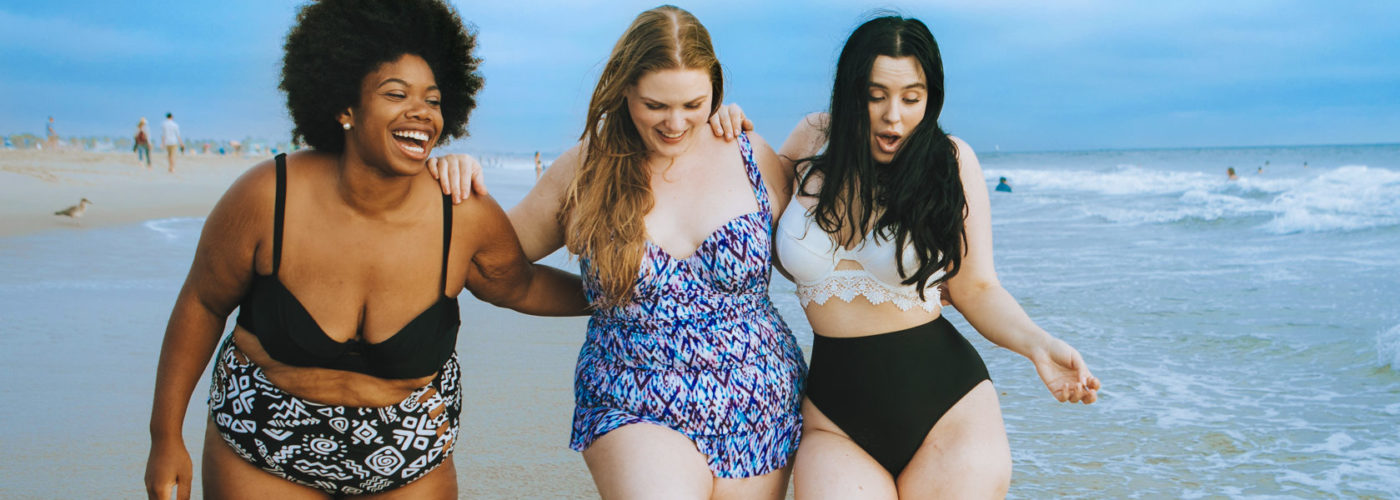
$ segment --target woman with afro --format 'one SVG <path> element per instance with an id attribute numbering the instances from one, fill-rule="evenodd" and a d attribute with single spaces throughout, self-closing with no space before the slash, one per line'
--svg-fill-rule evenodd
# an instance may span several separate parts
<path id="1" fill-rule="evenodd" d="M 457 487 L 451 454 L 462 406 L 455 343 L 460 320 L 456 297 L 464 288 L 486 302 L 533 314 L 583 314 L 587 308 L 578 277 L 528 262 L 504 212 L 489 196 L 475 196 L 455 206 L 426 171 L 433 147 L 464 135 L 467 118 L 482 83 L 472 52 L 475 40 L 452 9 L 440 0 L 325 0 L 303 7 L 286 41 L 281 88 L 286 92 L 295 135 L 312 149 L 257 164 L 235 182 L 208 216 L 189 275 L 177 299 L 162 345 L 150 428 L 152 443 L 145 476 L 150 497 L 189 496 L 193 466 L 182 438 L 182 424 L 194 386 L 215 352 L 202 463 L 205 497 L 317 498 L 365 495 L 388 491 L 412 498 L 456 498 Z M 240 311 L 232 333 L 220 340 L 227 318 L 236 307 Z"/>

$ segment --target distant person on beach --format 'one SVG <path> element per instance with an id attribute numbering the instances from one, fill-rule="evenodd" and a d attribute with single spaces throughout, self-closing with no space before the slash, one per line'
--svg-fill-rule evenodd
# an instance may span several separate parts
<path id="1" fill-rule="evenodd" d="M 320 498 L 389 493 L 395 498 L 458 498 L 457 476 L 452 457 L 463 403 L 455 345 L 461 321 L 457 296 L 464 288 L 483 301 L 533 314 L 584 314 L 588 308 L 578 276 L 528 263 L 504 213 L 488 196 L 476 196 L 455 207 L 425 170 L 433 147 L 462 135 L 482 79 L 475 71 L 474 40 L 452 8 L 440 0 L 325 0 L 302 7 L 286 40 L 281 84 L 297 136 L 313 149 L 260 162 L 235 182 L 207 218 L 188 278 L 177 299 L 162 346 L 150 425 L 151 445 L 145 480 L 149 497 L 166 499 L 174 486 L 188 499 L 193 468 L 181 434 L 190 395 L 215 352 L 203 449 L 202 480 L 205 498 Z M 232 332 L 220 341 L 227 317 L 236 307 L 240 312 Z"/>
<path id="2" fill-rule="evenodd" d="M 1227 167 L 1228 180 L 1233 181 L 1238 180 L 1238 177 L 1234 168 L 1232 167 Z"/>
<path id="3" fill-rule="evenodd" d="M 47 120 L 46 129 L 46 146 L 52 150 L 56 150 L 59 144 L 60 139 L 54 128 L 54 118 L 50 115 Z"/>
<path id="4" fill-rule="evenodd" d="M 151 168 L 151 140 L 146 117 L 141 117 L 138 123 L 137 131 L 134 137 L 134 150 L 138 155 L 138 163 L 144 160 L 147 169 Z"/>
<path id="5" fill-rule="evenodd" d="M 178 124 L 173 119 L 172 113 L 166 113 L 166 119 L 162 125 L 162 144 L 167 153 L 168 163 L 168 171 L 174 174 L 175 164 L 175 156 L 177 147 L 183 153 L 184 147 Z"/>
<path id="6" fill-rule="evenodd" d="M 541 160 L 540 157 L 540 152 L 536 151 L 534 155 L 534 159 L 535 171 L 537 182 L 542 175 L 543 171 Z"/>
<path id="7" fill-rule="evenodd" d="M 995 189 L 998 192 L 1002 192 L 1011 193 L 1013 189 L 1009 185 L 1006 177 L 1000 177 L 999 182 Z"/>

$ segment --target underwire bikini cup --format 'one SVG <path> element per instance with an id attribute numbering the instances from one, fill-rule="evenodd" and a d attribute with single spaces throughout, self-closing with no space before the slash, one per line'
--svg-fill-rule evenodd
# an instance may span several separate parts
<path id="1" fill-rule="evenodd" d="M 805 307 L 812 302 L 823 304 L 833 296 L 849 302 L 857 296 L 863 296 L 873 304 L 891 302 L 904 311 L 916 306 L 931 312 L 938 310 L 939 302 L 936 288 L 926 288 L 924 299 L 920 299 L 914 285 L 903 285 L 894 257 L 894 242 L 873 233 L 867 234 L 855 248 L 849 249 L 836 245 L 829 235 L 816 224 L 810 209 L 803 206 L 795 196 L 778 222 L 775 245 L 779 261 L 795 281 L 800 302 Z M 919 266 L 913 247 L 907 244 L 903 252 L 904 268 L 908 273 Z M 858 269 L 836 269 L 842 261 L 850 261 L 859 265 Z M 943 275 L 938 271 L 927 282 L 932 283 Z"/>
<path id="2" fill-rule="evenodd" d="M 437 371 L 455 351 L 456 338 L 461 322 L 458 301 L 445 295 L 447 259 L 451 241 L 452 211 L 450 200 L 444 195 L 442 272 L 438 300 L 385 340 L 375 343 L 355 341 L 340 342 L 329 336 L 296 296 L 288 289 L 279 277 L 286 198 L 286 170 L 285 155 L 278 155 L 277 159 L 277 190 L 274 220 L 273 271 L 267 275 L 255 274 L 248 292 L 241 302 L 237 324 L 255 335 L 266 351 L 274 360 L 294 366 L 319 367 L 353 371 L 388 379 L 400 379 L 424 377 Z"/>

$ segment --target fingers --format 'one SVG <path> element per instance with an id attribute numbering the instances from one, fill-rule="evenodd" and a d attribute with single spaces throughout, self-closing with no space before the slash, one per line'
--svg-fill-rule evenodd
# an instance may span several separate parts
<path id="1" fill-rule="evenodd" d="M 459 203 L 470 195 L 470 191 L 472 182 L 472 172 L 468 171 L 469 172 L 460 172 L 457 177 L 458 185 L 454 195 L 454 204 Z M 468 164 L 463 168 L 470 168 L 472 166 L 472 162 L 465 162 Z"/>
<path id="2" fill-rule="evenodd" d="M 1067 401 L 1071 403 L 1077 403 L 1082 400 L 1084 391 L 1081 388 L 1081 384 L 1071 384 L 1068 393 Z"/>
<path id="3" fill-rule="evenodd" d="M 481 167 L 478 162 L 473 161 L 471 174 L 469 178 L 469 182 L 473 189 L 479 194 L 486 197 L 488 194 L 486 185 L 484 181 L 484 175 Z"/>
<path id="4" fill-rule="evenodd" d="M 1085 405 L 1094 403 L 1097 399 L 1097 393 L 1095 389 L 1088 389 L 1085 394 L 1081 401 Z"/>
<path id="5" fill-rule="evenodd" d="M 147 482 L 147 489 L 148 499 L 155 500 L 165 500 L 171 498 L 171 492 L 174 485 L 167 482 Z"/>
<path id="6" fill-rule="evenodd" d="M 1063 402 L 1090 404 L 1097 401 L 1097 392 L 1101 386 L 1100 382 L 1097 378 L 1090 376 L 1088 380 L 1082 384 L 1071 382 L 1065 382 L 1058 384 L 1056 388 L 1052 391 L 1058 402 Z"/>
<path id="7" fill-rule="evenodd" d="M 746 117 L 741 107 L 737 104 L 732 103 L 724 107 L 723 114 L 726 114 L 726 140 L 733 139 L 741 132 L 740 127 L 745 131 L 753 130 L 753 124 Z"/>
<path id="8" fill-rule="evenodd" d="M 1085 385 L 1087 390 L 1087 394 L 1083 401 L 1084 404 L 1090 404 L 1097 401 L 1097 393 L 1101 387 L 1101 383 L 1099 379 L 1090 375 Z"/>
<path id="9" fill-rule="evenodd" d="M 458 202 L 458 198 L 460 194 L 456 189 L 457 184 L 456 180 L 461 175 L 459 162 L 453 161 L 449 162 L 444 159 L 444 166 L 442 170 L 442 181 L 447 186 L 448 192 L 452 197 L 454 205 Z"/>
<path id="10" fill-rule="evenodd" d="M 177 496 L 179 500 L 189 500 L 191 497 L 191 478 L 187 476 L 177 478 L 177 485 L 178 489 Z"/>
<path id="11" fill-rule="evenodd" d="M 440 170 L 440 158 L 430 158 L 427 163 L 427 167 L 431 176 L 438 181 L 444 195 L 450 194 L 451 191 L 447 183 L 446 179 L 442 178 Z"/>
<path id="12" fill-rule="evenodd" d="M 735 137 L 736 133 L 734 129 L 736 121 L 728 107 L 725 107 L 719 114 L 721 127 L 723 132 L 723 137 L 726 141 L 730 141 Z"/>
<path id="13" fill-rule="evenodd" d="M 742 131 L 753 131 L 753 123 L 746 118 L 741 108 L 736 104 L 731 103 L 720 107 L 710 118 L 709 123 L 715 136 L 731 141 Z"/>
<path id="14" fill-rule="evenodd" d="M 439 179 L 438 165 L 437 165 L 439 158 L 431 158 L 426 162 L 426 166 L 431 176 L 435 179 Z"/>

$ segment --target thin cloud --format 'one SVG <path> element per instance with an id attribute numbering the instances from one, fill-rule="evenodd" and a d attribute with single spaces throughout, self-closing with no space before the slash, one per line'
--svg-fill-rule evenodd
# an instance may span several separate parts
<path id="1" fill-rule="evenodd" d="M 6 46 L 7 51 L 24 52 L 51 57 L 86 61 L 119 57 L 155 57 L 169 54 L 174 44 L 155 35 L 141 30 L 125 29 L 109 26 L 79 23 L 68 19 L 31 17 L 0 10 L 0 45 Z"/>

